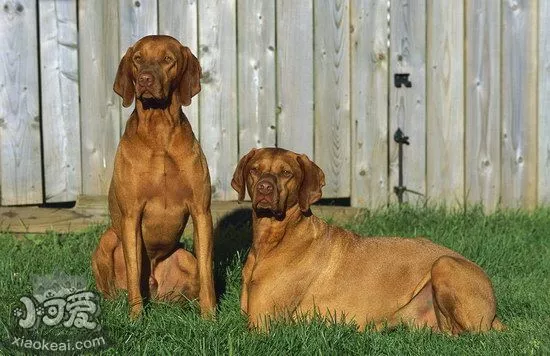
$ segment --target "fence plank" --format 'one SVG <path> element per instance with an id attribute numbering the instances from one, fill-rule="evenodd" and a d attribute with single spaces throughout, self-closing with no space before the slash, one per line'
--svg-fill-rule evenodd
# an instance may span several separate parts
<path id="1" fill-rule="evenodd" d="M 539 1 L 539 9 L 538 52 L 538 152 L 539 159 L 538 164 L 538 203 L 541 205 L 550 205 L 550 109 L 550 76 L 550 1 Z"/>
<path id="2" fill-rule="evenodd" d="M 313 107 L 313 9 L 312 0 L 302 0 L 300 1 L 276 1 L 277 21 L 277 85 L 278 107 L 277 146 L 306 154 L 313 159 L 314 118 Z"/>
<path id="3" fill-rule="evenodd" d="M 120 59 L 118 41 L 119 26 L 118 9 L 118 3 L 107 0 L 80 0 L 78 8 L 79 16 L 79 39 L 80 55 L 79 59 L 81 100 L 80 105 L 81 118 L 82 162 L 82 194 L 93 195 L 107 194 L 112 174 L 114 157 L 119 139 L 120 127 L 120 101 L 112 88 L 118 65 Z"/>
<path id="4" fill-rule="evenodd" d="M 537 200 L 537 123 L 537 35 L 537 1 L 519 0 L 506 2 L 503 7 L 502 60 L 502 132 L 503 136 L 502 149 L 502 183 L 501 188 L 502 202 L 505 207 L 535 208 Z"/>
<path id="5" fill-rule="evenodd" d="M 80 141 L 78 67 L 77 35 L 77 20 L 76 1 L 58 0 L 39 1 L 39 10 L 41 73 L 41 99 L 43 144 L 45 201 L 49 203 L 58 202 L 75 201 L 81 189 Z"/>
<path id="6" fill-rule="evenodd" d="M 0 70 L 0 167 L 1 204 L 6 205 L 42 203 L 43 198 L 41 168 L 41 154 L 39 105 L 37 20 L 37 5 L 35 0 L 5 1 L 0 16 L 0 57 L 3 64 Z"/>
<path id="7" fill-rule="evenodd" d="M 202 91 L 200 95 L 200 130 L 201 146 L 208 160 L 212 185 L 212 197 L 216 200 L 223 200 L 236 199 L 236 194 L 229 184 L 238 159 L 237 86 L 236 70 L 237 66 L 236 39 L 236 7 L 235 0 L 200 0 L 199 5 L 199 53 L 203 72 Z"/>
<path id="8" fill-rule="evenodd" d="M 353 206 L 376 208 L 386 205 L 388 201 L 388 162 L 387 158 L 388 150 L 387 136 L 388 132 L 388 58 L 387 40 L 388 34 L 386 1 L 372 1 L 352 0 L 350 21 L 352 30 L 351 39 L 351 69 L 353 74 L 351 78 L 352 151 L 352 170 L 351 187 L 352 191 L 351 202 Z"/>
<path id="9" fill-rule="evenodd" d="M 196 0 L 158 0 L 159 18 L 159 34 L 169 35 L 179 40 L 185 46 L 189 47 L 194 55 L 198 57 L 198 6 Z M 182 108 L 192 126 L 194 132 L 197 137 L 199 136 L 199 94 L 192 101 L 191 105 Z"/>
<path id="10" fill-rule="evenodd" d="M 315 160 L 325 173 L 326 185 L 323 189 L 323 197 L 349 197 L 351 192 L 350 186 L 351 156 L 350 137 L 351 133 L 350 118 L 349 25 L 349 0 L 320 0 L 314 2 L 315 26 L 314 30 L 315 50 L 314 56 L 315 62 L 314 87 L 315 93 Z"/>
<path id="11" fill-rule="evenodd" d="M 246 154 L 252 147 L 259 147 L 274 146 L 276 138 L 276 116 L 275 39 L 275 2 L 259 0 L 243 0 L 238 2 L 238 31 L 239 35 L 238 46 L 238 93 L 239 115 L 239 156 Z"/>
<path id="12" fill-rule="evenodd" d="M 466 81 L 465 85 L 466 93 L 466 99 L 465 170 L 465 191 L 467 203 L 482 204 L 487 212 L 492 212 L 497 208 L 500 196 L 500 82 L 500 29 L 501 9 L 500 2 L 496 2 L 480 0 L 468 0 L 466 4 Z"/>
<path id="13" fill-rule="evenodd" d="M 128 0 L 119 0 L 119 15 L 120 19 L 119 36 L 119 59 L 123 57 L 129 47 L 130 47 L 141 38 L 147 35 L 157 34 L 158 30 L 157 26 L 158 22 L 157 1 L 155 0 L 142 1 Z M 123 133 L 128 119 L 133 111 L 135 106 L 135 102 L 128 108 L 121 107 L 121 134 Z"/>
<path id="14" fill-rule="evenodd" d="M 409 138 L 410 145 L 403 145 L 403 184 L 408 189 L 423 195 L 405 192 L 403 196 L 403 201 L 413 204 L 417 204 L 423 201 L 426 193 L 426 78 L 426 0 L 413 1 L 400 0 L 391 2 L 390 30 L 391 36 L 390 81 L 389 85 L 390 99 L 389 147 L 390 189 L 398 185 L 399 168 L 398 151 L 398 146 L 392 137 L 399 127 Z M 396 88 L 393 82 L 395 73 L 408 73 L 413 87 L 408 88 L 404 86 Z M 395 194 L 391 194 L 391 201 L 396 203 L 397 199 Z"/>
<path id="15" fill-rule="evenodd" d="M 462 2 L 454 1 L 452 7 L 446 2 L 435 0 L 430 0 L 427 4 L 427 38 L 428 42 L 427 93 L 427 154 L 427 197 L 430 202 L 437 204 L 444 203 L 448 206 L 459 206 L 464 203 L 464 72 L 463 65 L 464 29 L 463 16 L 464 10 Z"/>

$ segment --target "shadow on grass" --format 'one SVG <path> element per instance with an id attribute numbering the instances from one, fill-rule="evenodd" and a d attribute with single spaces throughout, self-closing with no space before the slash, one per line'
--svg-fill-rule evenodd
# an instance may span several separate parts
<path id="1" fill-rule="evenodd" d="M 243 264 L 252 242 L 252 210 L 249 208 L 238 208 L 225 215 L 215 224 L 214 231 L 214 278 L 217 302 L 219 302 L 226 290 L 228 270 L 237 256 Z"/>

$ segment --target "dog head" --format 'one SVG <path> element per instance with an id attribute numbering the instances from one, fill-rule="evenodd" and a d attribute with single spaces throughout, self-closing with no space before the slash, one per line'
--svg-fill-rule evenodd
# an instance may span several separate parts
<path id="1" fill-rule="evenodd" d="M 263 148 L 261 149 L 253 149 L 241 159 L 234 173 L 231 185 L 238 192 L 239 201 L 243 201 L 247 188 L 251 198 L 253 209 L 257 212 L 264 214 L 268 213 L 278 217 L 284 216 L 285 210 L 298 204 L 303 213 L 309 211 L 310 206 L 322 197 L 321 189 L 325 184 L 324 174 L 320 168 L 305 155 L 299 155 L 293 152 L 278 148 Z"/>
<path id="2" fill-rule="evenodd" d="M 192 97 L 198 93 L 201 89 L 200 83 L 201 69 L 199 62 L 189 49 L 180 44 L 177 40 L 169 36 L 161 35 L 145 36 L 127 50 L 119 65 L 113 88 L 116 93 L 123 98 L 123 107 L 129 107 L 134 99 L 134 97 L 150 106 L 166 106 L 176 99 L 180 105 L 190 105 Z"/>

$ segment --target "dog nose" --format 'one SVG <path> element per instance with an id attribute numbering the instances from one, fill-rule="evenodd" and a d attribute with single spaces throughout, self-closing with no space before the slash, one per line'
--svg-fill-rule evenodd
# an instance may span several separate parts
<path id="1" fill-rule="evenodd" d="M 270 182 L 263 180 L 265 181 L 260 181 L 257 186 L 257 190 L 260 194 L 265 195 L 267 195 L 273 192 L 274 188 L 273 184 Z"/>
<path id="2" fill-rule="evenodd" d="M 150 87 L 153 83 L 153 78 L 152 74 L 148 73 L 141 73 L 138 78 L 138 82 L 140 86 L 145 87 Z"/>

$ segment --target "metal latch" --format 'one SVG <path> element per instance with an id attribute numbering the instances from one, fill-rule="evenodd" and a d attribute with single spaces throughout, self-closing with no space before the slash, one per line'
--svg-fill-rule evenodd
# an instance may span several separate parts
<path id="1" fill-rule="evenodd" d="M 409 145 L 409 137 L 404 134 L 402 130 L 399 127 L 393 135 L 394 140 L 398 145 L 398 186 L 394 186 L 394 192 L 397 196 L 399 204 L 402 204 L 403 200 L 403 193 L 407 192 L 422 196 L 423 194 L 409 189 L 404 185 L 403 178 L 403 144 Z"/>
<path id="2" fill-rule="evenodd" d="M 395 73 L 394 76 L 394 83 L 395 87 L 399 88 L 403 85 L 408 88 L 412 87 L 412 83 L 409 80 L 409 73 Z"/>

